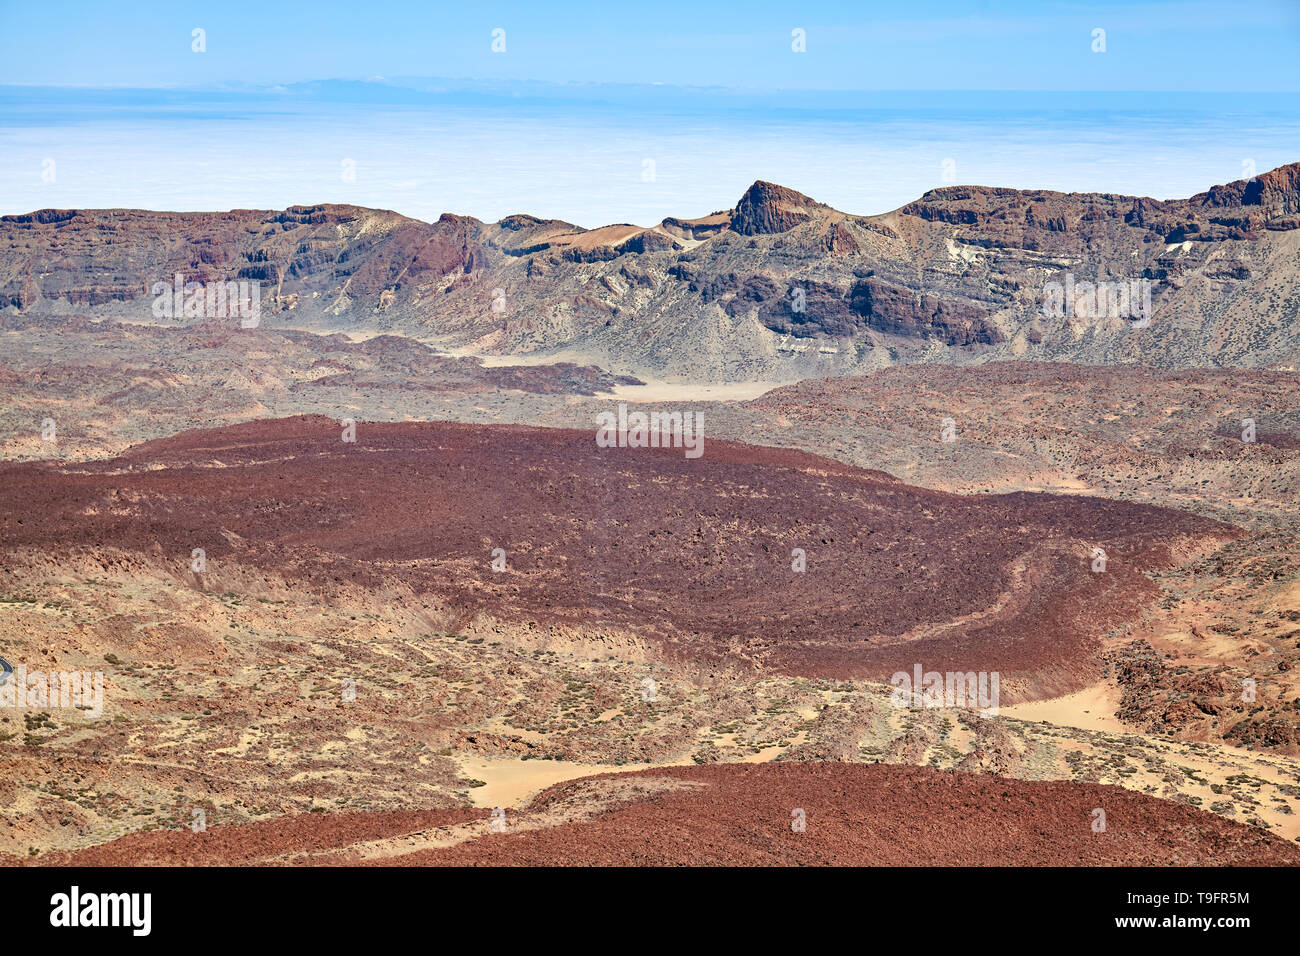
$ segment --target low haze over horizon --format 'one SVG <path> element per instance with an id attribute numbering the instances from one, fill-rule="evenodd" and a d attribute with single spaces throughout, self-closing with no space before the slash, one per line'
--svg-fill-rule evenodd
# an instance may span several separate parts
<path id="1" fill-rule="evenodd" d="M 969 184 L 1178 198 L 1300 159 L 1300 110 L 1295 99 L 1300 12 L 1286 3 L 1157 2 L 1081 9 L 1066 3 L 878 4 L 865 13 L 850 4 L 755 4 L 743 17 L 673 2 L 649 12 L 580 2 L 555 11 L 508 3 L 466 9 L 379 0 L 361 18 L 351 5 L 318 3 L 310 17 L 290 17 L 274 6 L 243 3 L 187 8 L 149 2 L 110 12 L 80 1 L 0 9 L 0 215 L 64 207 L 224 210 L 333 202 L 387 208 L 428 221 L 448 211 L 489 221 L 520 212 L 593 226 L 704 214 L 730 206 L 754 180 L 776 181 L 845 211 L 870 215 L 899 207 L 938 185 Z"/>

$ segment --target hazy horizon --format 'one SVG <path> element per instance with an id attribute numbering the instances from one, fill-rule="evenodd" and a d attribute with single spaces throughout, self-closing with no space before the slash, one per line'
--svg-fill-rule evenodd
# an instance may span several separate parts
<path id="1" fill-rule="evenodd" d="M 511 2 L 471 8 L 397 0 L 375 0 L 364 8 L 322 0 L 306 15 L 275 5 L 235 0 L 218 8 L 181 8 L 156 0 L 110 9 L 82 0 L 56 0 L 37 7 L 0 6 L 0 214 L 69 207 L 207 211 L 337 202 L 390 209 L 428 222 L 448 211 L 490 221 L 519 212 L 591 226 L 698 216 L 731 206 L 753 180 L 775 181 L 849 213 L 876 214 L 902 206 L 937 186 L 959 184 L 1179 198 L 1300 159 L 1300 75 L 1300 7 L 1277 0 L 1242 6 L 1220 0 L 1152 0 L 1081 7 L 1070 2 L 910 3 L 753 2 L 742 12 L 671 0 L 645 11 L 576 0 L 559 10 Z"/>
<path id="2" fill-rule="evenodd" d="M 1151 94 L 890 92 L 773 98 L 679 88 L 591 88 L 546 84 L 491 84 L 432 80 L 377 83 L 322 81 L 283 91 L 0 89 L 0 214 L 20 214 L 43 208 L 137 208 L 172 211 L 217 211 L 333 203 L 385 208 L 429 222 L 448 212 L 491 221 L 520 212 L 590 227 L 625 221 L 647 226 L 670 216 L 689 218 L 730 207 L 755 179 L 777 182 L 851 214 L 876 214 L 900 207 L 935 187 L 960 184 L 1181 198 L 1300 159 L 1300 110 L 1286 98 Z"/>

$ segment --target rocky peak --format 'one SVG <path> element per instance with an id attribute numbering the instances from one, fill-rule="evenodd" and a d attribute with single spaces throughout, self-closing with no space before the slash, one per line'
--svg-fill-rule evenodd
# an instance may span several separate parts
<path id="1" fill-rule="evenodd" d="M 730 229 L 742 235 L 770 234 L 784 232 L 811 219 L 814 212 L 826 207 L 799 192 L 766 181 L 756 181 L 741 198 L 731 216 Z"/>
<path id="2" fill-rule="evenodd" d="M 1211 188 L 1208 192 L 1192 197 L 1191 204 L 1206 207 L 1262 206 L 1269 213 L 1285 215 L 1300 213 L 1300 163 L 1292 163 L 1261 174 L 1249 180 L 1241 180 Z"/>

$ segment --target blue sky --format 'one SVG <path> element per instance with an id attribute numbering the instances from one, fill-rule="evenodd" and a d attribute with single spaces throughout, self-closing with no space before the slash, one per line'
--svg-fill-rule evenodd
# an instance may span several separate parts
<path id="1" fill-rule="evenodd" d="M 1019 0 L 952 2 L 808 2 L 753 0 L 744 3 L 664 2 L 439 3 L 428 0 L 328 0 L 299 4 L 231 0 L 203 3 L 151 0 L 94 3 L 81 0 L 0 0 L 0 84 L 154 87 L 292 83 L 312 79 L 429 76 L 554 82 L 641 83 L 762 89 L 843 90 L 1073 90 L 1300 91 L 1300 4 L 1292 0 L 1180 0 L 1089 4 Z M 206 53 L 191 52 L 191 30 L 206 30 Z M 806 31 L 806 53 L 791 52 L 791 30 Z M 505 29 L 506 53 L 491 52 L 492 30 Z M 1092 31 L 1105 29 L 1106 52 L 1093 53 Z"/>

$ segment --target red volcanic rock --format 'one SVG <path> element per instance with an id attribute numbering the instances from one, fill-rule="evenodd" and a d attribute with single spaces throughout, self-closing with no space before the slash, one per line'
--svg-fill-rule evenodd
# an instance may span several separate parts
<path id="1" fill-rule="evenodd" d="M 868 326 L 883 332 L 911 336 L 932 336 L 950 345 L 992 344 L 1003 340 L 1004 336 L 988 320 L 987 312 L 980 306 L 968 300 L 945 298 L 929 293 L 918 293 L 873 279 L 867 279 L 854 287 L 852 300 L 854 309 L 864 315 Z"/>
<path id="2" fill-rule="evenodd" d="M 1300 848 L 1260 830 L 1203 811 L 1114 787 L 1068 782 L 1023 781 L 991 775 L 903 766 L 785 762 L 764 764 L 675 767 L 571 781 L 543 792 L 528 807 L 529 815 L 576 809 L 595 792 L 615 804 L 587 819 L 555 827 L 491 834 L 447 848 L 420 852 L 384 862 L 414 865 L 943 865 L 1048 866 L 1071 865 L 1300 865 Z M 1091 825 L 1097 808 L 1105 810 L 1105 832 L 1093 832 Z M 804 833 L 792 829 L 795 810 L 803 810 Z M 659 784 L 642 797 L 634 789 L 640 781 Z"/>
<path id="3" fill-rule="evenodd" d="M 841 223 L 834 223 L 828 231 L 826 239 L 827 250 L 834 255 L 855 255 L 861 253 L 861 247 L 848 228 Z"/>
<path id="4" fill-rule="evenodd" d="M 752 235 L 784 232 L 810 220 L 814 212 L 825 207 L 797 191 L 767 182 L 757 181 L 743 195 L 731 217 L 730 228 L 741 235 Z"/>
<path id="5" fill-rule="evenodd" d="M 172 830 L 134 833 L 86 850 L 6 861 L 11 865 L 279 865 L 283 863 L 482 866 L 715 866 L 719 865 L 942 866 L 1284 866 L 1300 865 L 1300 848 L 1268 833 L 1191 807 L 1115 787 L 1069 782 L 1026 781 L 985 774 L 878 764 L 786 762 L 661 768 L 584 777 L 548 788 L 521 811 L 509 811 L 505 832 L 491 832 L 488 809 L 295 815 L 244 825 L 215 826 L 201 834 Z M 367 860 L 358 844 L 390 838 L 389 850 Z M 419 850 L 423 836 L 432 833 L 454 845 Z M 1105 832 L 1091 829 L 1096 809 L 1105 811 Z M 803 832 L 795 832 L 796 811 L 802 811 Z"/>
<path id="6" fill-rule="evenodd" d="M 124 549 L 186 574 L 192 548 L 205 548 L 210 568 L 253 566 L 324 593 L 346 579 L 366 588 L 403 582 L 461 608 L 509 619 L 632 628 L 673 655 L 801 674 L 885 679 L 920 662 L 927 670 L 1000 672 L 1003 702 L 1076 690 L 1099 674 L 1093 660 L 1102 634 L 1136 616 L 1159 592 L 1146 573 L 1178 563 L 1181 555 L 1239 534 L 1233 527 L 1180 512 L 1137 504 L 1041 494 L 961 496 L 909 487 L 885 475 L 799 452 L 705 439 L 703 458 L 688 459 L 682 449 L 599 448 L 592 432 L 443 423 L 358 424 L 355 443 L 342 442 L 340 424 L 324 417 L 260 421 L 145 443 L 112 461 L 56 465 L 33 463 L 0 467 L 0 570 L 22 560 L 22 553 Z M 498 546 L 508 553 L 509 572 L 492 573 L 489 554 Z M 1110 562 L 1104 574 L 1089 570 L 1093 547 L 1104 547 Z M 792 570 L 795 548 L 806 552 L 807 571 Z"/>
<path id="7" fill-rule="evenodd" d="M 1207 207 L 1264 206 L 1270 216 L 1285 215 L 1300 213 L 1300 164 L 1291 164 L 1261 174 L 1250 179 L 1213 187 L 1209 191 L 1190 198 L 1189 205 Z"/>
<path id="8" fill-rule="evenodd" d="M 847 337 L 869 329 L 893 335 L 933 338 L 950 345 L 994 344 L 1005 338 L 989 320 L 985 308 L 970 300 L 946 297 L 930 292 L 917 292 L 873 278 L 857 281 L 847 290 L 815 280 L 801 280 L 782 284 L 763 274 L 743 278 L 731 272 L 706 284 L 697 279 L 692 282 L 691 290 L 701 292 L 704 301 L 723 300 L 722 309 L 735 318 L 755 308 L 760 323 L 782 335 Z M 803 293 L 804 307 L 797 311 L 791 308 L 791 294 L 797 289 Z M 678 273 L 687 278 L 690 272 L 683 267 Z"/>

